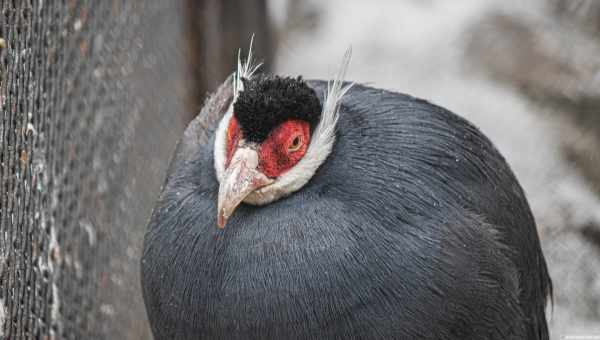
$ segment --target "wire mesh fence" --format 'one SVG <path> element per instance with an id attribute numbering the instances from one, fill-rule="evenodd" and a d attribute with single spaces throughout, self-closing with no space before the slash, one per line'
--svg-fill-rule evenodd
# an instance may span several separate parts
<path id="1" fill-rule="evenodd" d="M 263 5 L 242 25 L 227 27 L 232 15 L 243 16 L 243 12 L 227 12 L 220 6 L 230 6 L 237 1 L 84 1 L 0 0 L 0 339 L 137 339 L 150 337 L 139 286 L 139 251 L 146 221 L 157 194 L 176 141 L 186 124 L 200 108 L 204 93 L 233 65 L 236 53 L 222 54 L 233 44 L 247 45 L 251 31 L 267 34 L 263 1 L 252 1 Z M 218 65 L 205 58 L 209 46 L 219 53 Z M 219 37 L 236 36 L 219 46 Z M 218 21 L 211 24 L 207 17 Z"/>

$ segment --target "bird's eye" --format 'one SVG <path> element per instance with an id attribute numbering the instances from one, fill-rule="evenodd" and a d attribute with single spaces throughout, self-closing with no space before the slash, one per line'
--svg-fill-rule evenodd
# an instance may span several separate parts
<path id="1" fill-rule="evenodd" d="M 292 142 L 288 148 L 288 152 L 293 152 L 298 151 L 301 147 L 302 142 L 300 136 L 296 136 L 292 141 Z"/>

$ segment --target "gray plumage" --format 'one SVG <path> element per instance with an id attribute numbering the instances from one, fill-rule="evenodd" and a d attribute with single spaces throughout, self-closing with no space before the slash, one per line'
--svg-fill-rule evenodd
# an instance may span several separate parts
<path id="1" fill-rule="evenodd" d="M 502 156 L 478 129 L 442 107 L 405 95 L 355 84 L 342 99 L 334 149 L 306 186 L 288 197 L 264 206 L 240 205 L 223 230 L 216 227 L 218 182 L 213 167 L 214 130 L 232 98 L 231 83 L 227 81 L 188 127 L 173 158 L 164 188 L 151 218 L 145 240 L 142 262 L 142 287 L 155 339 L 548 339 L 544 310 L 551 286 L 533 218 L 522 190 Z M 322 101 L 327 82 L 310 81 L 310 85 Z"/>

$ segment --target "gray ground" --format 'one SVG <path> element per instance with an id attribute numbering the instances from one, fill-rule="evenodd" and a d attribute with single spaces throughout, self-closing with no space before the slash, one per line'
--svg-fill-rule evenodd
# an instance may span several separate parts
<path id="1" fill-rule="evenodd" d="M 489 0 L 419 1 L 350 1 L 346 0 L 326 1 L 311 0 L 303 3 L 271 1 L 271 8 L 280 32 L 276 71 L 284 74 L 303 75 L 307 78 L 328 78 L 333 75 L 346 48 L 352 44 L 353 54 L 348 79 L 421 97 L 448 108 L 470 120 L 492 139 L 511 165 L 525 190 L 537 220 L 541 239 L 555 287 L 554 310 L 549 312 L 553 340 L 575 335 L 600 335 L 600 176 L 598 99 L 600 94 L 600 62 L 593 60 L 600 48 L 600 41 L 597 36 L 599 6 L 590 1 L 493 1 Z"/>

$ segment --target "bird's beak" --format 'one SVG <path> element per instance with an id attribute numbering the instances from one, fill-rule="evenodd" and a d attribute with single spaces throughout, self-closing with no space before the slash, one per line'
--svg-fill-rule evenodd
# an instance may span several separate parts
<path id="1" fill-rule="evenodd" d="M 226 170 L 220 183 L 218 198 L 218 224 L 219 228 L 224 228 L 225 224 L 236 208 L 250 193 L 273 182 L 273 180 L 267 177 L 261 172 L 258 169 L 259 160 L 257 151 L 251 147 L 240 147 L 235 152 L 227 169 Z"/>

